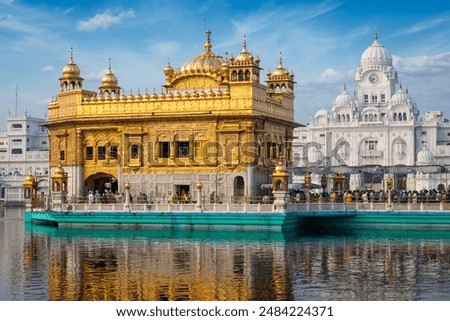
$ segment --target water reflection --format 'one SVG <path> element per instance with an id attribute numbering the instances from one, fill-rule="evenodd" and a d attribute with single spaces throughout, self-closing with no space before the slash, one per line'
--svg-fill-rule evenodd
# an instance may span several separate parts
<path id="1" fill-rule="evenodd" d="M 304 232 L 289 235 L 268 231 L 243 231 L 239 232 L 206 230 L 200 231 L 165 229 L 61 229 L 26 224 L 12 217 L 0 219 L 0 254 L 2 258 L 0 277 L 0 299 L 19 300 L 450 300 L 450 232 L 447 227 L 396 227 L 388 230 L 385 226 L 372 226 L 368 230 L 360 226 L 344 230 Z"/>

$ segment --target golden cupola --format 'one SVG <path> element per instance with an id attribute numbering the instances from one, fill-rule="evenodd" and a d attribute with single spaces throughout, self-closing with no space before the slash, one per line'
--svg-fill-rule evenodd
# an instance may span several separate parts
<path id="1" fill-rule="evenodd" d="M 100 94 L 102 97 L 105 93 L 111 96 L 113 95 L 117 96 L 121 95 L 120 94 L 121 87 L 118 86 L 118 80 L 117 78 L 112 71 L 111 64 L 111 59 L 109 59 L 109 69 L 102 79 L 101 84 L 99 88 L 100 92 Z"/>
<path id="2" fill-rule="evenodd" d="M 244 36 L 243 47 L 241 51 L 238 55 L 234 60 L 234 62 L 235 64 L 240 62 L 241 63 L 249 63 L 253 62 L 253 57 L 251 53 L 247 51 L 246 36 Z"/>
<path id="3" fill-rule="evenodd" d="M 260 79 L 260 72 L 261 68 L 259 66 L 260 60 L 258 56 L 255 60 L 252 53 L 247 50 L 247 40 L 245 35 L 241 51 L 236 58 L 230 57 L 229 62 L 230 60 L 229 67 L 228 65 L 230 76 L 231 82 L 252 82 L 259 83 Z"/>
<path id="4" fill-rule="evenodd" d="M 68 63 L 64 67 L 62 71 L 62 77 L 58 80 L 60 80 L 60 91 L 68 91 L 76 89 L 82 89 L 82 84 L 83 78 L 80 76 L 81 74 L 79 67 L 75 63 L 73 59 L 73 48 L 71 48 L 71 52 L 70 57 Z"/>
<path id="5" fill-rule="evenodd" d="M 170 61 L 168 61 L 168 63 L 166 67 L 164 68 L 164 72 L 166 80 L 166 85 L 169 85 L 172 78 L 173 78 L 174 74 L 174 70 L 170 64 Z"/>
<path id="6" fill-rule="evenodd" d="M 164 86 L 168 92 L 175 90 L 178 91 L 192 91 L 193 89 L 197 90 L 201 88 L 219 88 L 220 85 L 226 78 L 225 74 L 229 71 L 223 68 L 226 61 L 222 56 L 216 54 L 212 51 L 211 36 L 211 31 L 206 30 L 206 41 L 204 45 L 204 50 L 202 54 L 196 56 L 182 65 L 179 70 L 175 71 L 169 63 L 164 69 L 165 79 L 166 80 Z"/>
<path id="7" fill-rule="evenodd" d="M 267 78 L 268 92 L 275 98 L 281 99 L 281 95 L 280 97 L 279 94 L 285 93 L 293 95 L 294 91 L 294 86 L 295 82 L 293 73 L 288 71 L 283 65 L 281 51 L 280 53 L 279 62 L 278 66 L 273 73 L 267 72 Z"/>
<path id="8" fill-rule="evenodd" d="M 185 73 L 213 73 L 220 72 L 222 64 L 224 61 L 222 56 L 217 55 L 212 51 L 211 36 L 211 31 L 207 29 L 206 34 L 206 41 L 204 45 L 205 51 L 200 55 L 196 56 L 191 60 L 187 62 L 180 68 L 180 72 Z"/>

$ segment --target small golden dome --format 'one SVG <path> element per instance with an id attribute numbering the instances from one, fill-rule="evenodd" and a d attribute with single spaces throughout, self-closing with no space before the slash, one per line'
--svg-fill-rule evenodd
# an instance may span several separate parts
<path id="1" fill-rule="evenodd" d="M 30 167 L 28 174 L 25 179 L 26 182 L 33 182 L 35 181 L 35 177 L 32 173 L 32 171 Z"/>
<path id="2" fill-rule="evenodd" d="M 275 168 L 274 172 L 277 173 L 284 173 L 286 172 L 286 168 L 283 162 L 281 161 L 279 161 Z"/>
<path id="3" fill-rule="evenodd" d="M 288 70 L 287 69 L 283 67 L 282 62 L 282 56 L 280 52 L 279 64 L 278 66 L 272 74 L 272 76 L 281 76 L 289 74 Z"/>
<path id="4" fill-rule="evenodd" d="M 243 47 L 241 51 L 237 57 L 236 56 L 235 61 L 240 62 L 244 62 L 251 61 L 253 58 L 252 54 L 247 51 L 246 44 L 246 36 L 244 36 Z"/>
<path id="5" fill-rule="evenodd" d="M 64 169 L 60 166 L 59 166 L 55 168 L 55 174 L 61 175 L 65 174 L 65 173 Z"/>
<path id="6" fill-rule="evenodd" d="M 174 74 L 174 70 L 171 66 L 169 61 L 167 65 L 164 69 L 164 74 L 167 76 L 172 76 Z"/>
<path id="7" fill-rule="evenodd" d="M 102 85 L 100 86 L 103 88 L 109 88 L 118 87 L 118 80 L 112 71 L 111 64 L 111 57 L 109 60 L 109 69 L 107 73 L 104 76 L 101 81 Z"/>
<path id="8" fill-rule="evenodd" d="M 109 70 L 104 76 L 102 79 L 102 85 L 107 86 L 113 86 L 111 85 L 117 86 L 118 82 L 117 78 L 116 77 L 112 72 L 110 68 Z"/>
<path id="9" fill-rule="evenodd" d="M 68 62 L 64 67 L 62 71 L 63 78 L 69 78 L 76 77 L 80 77 L 80 72 L 81 74 L 79 67 L 74 63 L 73 56 L 73 48 L 71 48 L 71 53 L 70 58 Z"/>

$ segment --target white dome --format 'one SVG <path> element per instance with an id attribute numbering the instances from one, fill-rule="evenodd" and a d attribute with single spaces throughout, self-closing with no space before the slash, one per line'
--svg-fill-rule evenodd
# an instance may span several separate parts
<path id="1" fill-rule="evenodd" d="M 315 115 L 316 120 L 317 119 L 323 117 L 328 117 L 328 112 L 324 109 L 319 110 Z"/>
<path id="2" fill-rule="evenodd" d="M 391 100 L 391 104 L 392 106 L 399 105 L 408 104 L 410 99 L 409 95 L 408 94 L 404 92 L 402 88 L 401 88 L 392 96 Z"/>
<path id="3" fill-rule="evenodd" d="M 361 66 L 363 69 L 367 69 L 375 67 L 387 67 L 392 66 L 392 57 L 389 51 L 381 45 L 378 41 L 378 37 L 379 36 L 375 35 L 375 39 L 371 46 L 368 47 L 364 52 L 361 57 Z"/>
<path id="4" fill-rule="evenodd" d="M 346 90 L 344 87 L 344 89 L 339 96 L 338 95 L 334 102 L 333 109 L 335 109 L 339 107 L 350 107 L 351 105 L 351 98 L 349 94 Z"/>
<path id="5" fill-rule="evenodd" d="M 424 145 L 422 149 L 418 152 L 417 157 L 417 165 L 430 165 L 434 163 L 434 156 L 430 150 L 428 149 L 426 145 Z"/>

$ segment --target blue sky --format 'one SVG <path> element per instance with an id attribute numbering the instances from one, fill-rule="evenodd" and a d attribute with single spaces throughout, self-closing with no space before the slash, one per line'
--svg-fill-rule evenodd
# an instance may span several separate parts
<path id="1" fill-rule="evenodd" d="M 227 1 L 223 0 L 135 1 L 40 1 L 0 0 L 0 113 L 3 117 L 9 112 L 14 113 L 22 114 L 26 111 L 34 116 L 44 117 L 50 100 L 59 90 L 58 78 L 70 55 L 70 47 L 74 48 L 74 59 L 80 68 L 86 89 L 97 89 L 111 59 L 112 68 L 125 92 L 141 90 L 159 91 L 164 81 L 163 69 L 169 60 L 175 69 L 203 51 L 205 28 L 212 31 L 213 52 L 225 56 L 226 51 L 236 56 L 241 49 L 244 34 L 247 38 L 247 48 L 260 57 L 263 74 L 277 67 L 279 56 L 282 51 L 283 65 L 295 73 L 296 89 L 295 113 L 297 122 L 306 123 L 321 108 L 330 109 L 335 98 L 345 86 L 350 93 L 356 90 L 354 74 L 362 53 L 371 43 L 376 29 L 379 35 L 379 41 L 391 52 L 400 81 L 417 103 L 422 115 L 429 110 L 442 110 L 450 118 L 450 1 L 429 0 L 425 1 L 359 1 L 355 0 L 327 1 Z"/>

